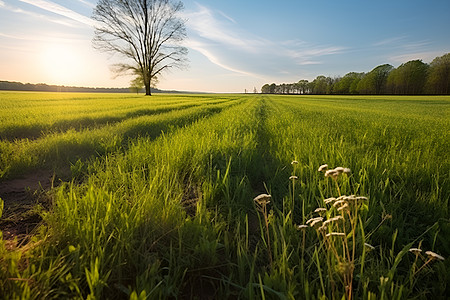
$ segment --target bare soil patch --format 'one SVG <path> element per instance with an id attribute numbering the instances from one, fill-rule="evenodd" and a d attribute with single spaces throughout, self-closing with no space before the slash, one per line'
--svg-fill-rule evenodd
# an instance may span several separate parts
<path id="1" fill-rule="evenodd" d="M 4 240 L 12 241 L 15 240 L 19 243 L 23 243 L 34 229 L 43 221 L 38 212 L 38 203 L 45 207 L 48 206 L 48 197 L 45 197 L 46 192 L 51 189 L 54 179 L 54 175 L 52 171 L 46 170 L 39 170 L 31 174 L 27 174 L 21 178 L 0 182 L 0 197 L 4 202 L 4 207 L 2 216 L 0 220 L 0 230 L 2 231 Z"/>

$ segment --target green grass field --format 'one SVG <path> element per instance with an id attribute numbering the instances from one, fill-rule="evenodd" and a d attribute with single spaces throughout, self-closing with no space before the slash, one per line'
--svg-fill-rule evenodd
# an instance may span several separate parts
<path id="1" fill-rule="evenodd" d="M 140 95 L 23 93 L 3 92 L 0 96 L 0 195 L 4 203 L 0 227 L 4 232 L 0 247 L 0 294 L 7 299 L 87 298 L 92 299 L 342 299 L 443 299 L 450 294 L 450 221 L 449 211 L 450 169 L 450 96 L 304 96 L 246 95 L 160 95 L 145 97 Z M 35 174 L 50 174 L 54 182 L 26 192 L 25 200 L 16 200 L 8 188 Z M 317 169 L 324 164 L 351 169 L 351 173 L 329 172 L 327 177 Z M 39 224 L 25 233 L 5 234 L 30 219 Z M 271 194 L 270 202 L 252 200 L 260 194 Z M 26 202 L 27 209 L 20 209 L 21 201 Z"/>

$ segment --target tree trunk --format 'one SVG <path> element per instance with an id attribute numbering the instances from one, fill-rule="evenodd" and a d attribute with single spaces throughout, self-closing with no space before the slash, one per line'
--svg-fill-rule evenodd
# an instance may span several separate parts
<path id="1" fill-rule="evenodd" d="M 146 96 L 151 96 L 151 88 L 150 79 L 144 81 L 147 81 L 144 83 L 146 92 Z"/>

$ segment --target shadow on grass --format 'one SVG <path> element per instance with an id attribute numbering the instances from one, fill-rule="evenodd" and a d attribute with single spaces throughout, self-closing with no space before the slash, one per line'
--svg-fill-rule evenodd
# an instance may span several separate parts
<path id="1" fill-rule="evenodd" d="M 56 135 L 43 141 L 31 141 L 29 146 L 25 152 L 20 155 L 13 155 L 9 158 L 3 158 L 0 165 L 2 172 L 2 176 L 0 182 L 8 179 L 15 178 L 41 168 L 57 170 L 56 174 L 65 174 L 70 173 L 70 166 L 79 161 L 83 161 L 95 156 L 101 156 L 105 154 L 120 150 L 126 150 L 131 140 L 140 137 L 148 137 L 155 139 L 164 132 L 170 131 L 180 127 L 187 126 L 202 118 L 210 117 L 221 111 L 239 103 L 240 102 L 233 102 L 227 105 L 218 106 L 218 104 L 205 105 L 197 110 L 191 112 L 181 113 L 185 110 L 179 110 L 181 114 L 176 114 L 165 119 L 164 114 L 160 114 L 162 118 L 136 120 L 133 125 L 133 120 L 129 120 L 130 124 L 122 126 L 118 125 L 112 127 L 106 132 L 82 131 L 83 132 L 69 131 L 62 136 Z"/>
<path id="2" fill-rule="evenodd" d="M 22 139 L 30 139 L 32 140 L 40 138 L 47 134 L 63 132 L 73 129 L 79 131 L 90 128 L 100 128 L 106 125 L 110 125 L 131 119 L 144 116 L 149 116 L 162 114 L 177 110 L 183 110 L 193 107 L 215 105 L 233 101 L 229 99 L 228 100 L 214 101 L 214 104 L 206 103 L 177 104 L 168 106 L 149 108 L 151 109 L 140 109 L 129 112 L 123 115 L 112 115 L 97 117 L 84 117 L 67 120 L 60 120 L 52 124 L 19 124 L 8 127 L 4 127 L 0 132 L 0 140 L 11 141 Z"/>

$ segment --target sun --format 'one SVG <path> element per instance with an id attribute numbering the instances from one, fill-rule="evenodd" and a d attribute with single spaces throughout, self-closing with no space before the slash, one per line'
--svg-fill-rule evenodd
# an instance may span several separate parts
<path id="1" fill-rule="evenodd" d="M 82 77 L 83 69 L 83 61 L 80 55 L 76 52 L 75 48 L 68 45 L 60 44 L 55 44 L 53 45 L 48 45 L 43 48 L 41 55 L 41 67 L 45 78 L 53 84 L 64 85 L 73 85 Z"/>

